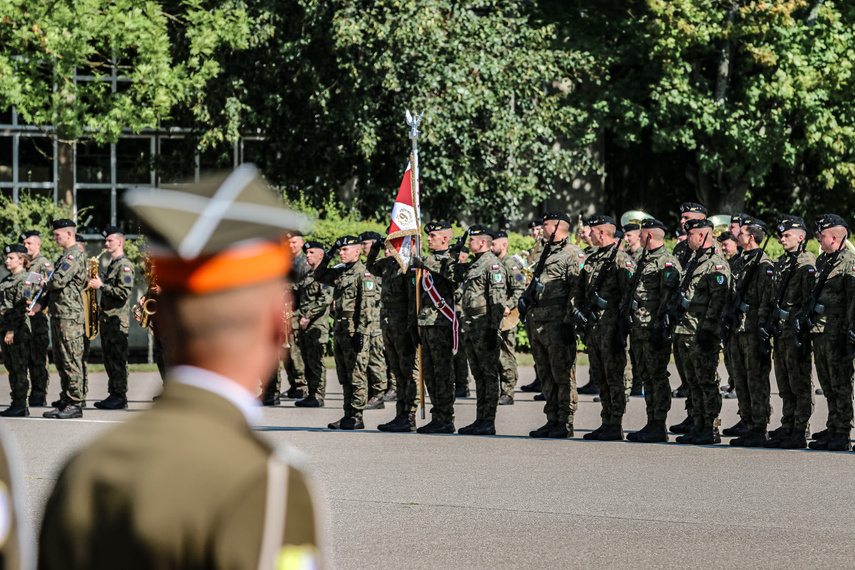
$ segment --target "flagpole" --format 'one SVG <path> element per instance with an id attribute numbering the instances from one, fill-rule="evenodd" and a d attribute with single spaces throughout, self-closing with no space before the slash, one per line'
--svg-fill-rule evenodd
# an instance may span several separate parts
<path id="1" fill-rule="evenodd" d="M 413 204 L 416 215 L 417 231 L 413 246 L 414 251 L 413 255 L 421 256 L 421 229 L 418 149 L 417 144 L 420 133 L 418 129 L 423 114 L 411 113 L 407 110 L 406 115 L 407 123 L 410 127 L 409 137 L 412 142 L 411 167 L 411 187 L 413 194 Z M 424 420 L 426 416 L 425 407 L 425 388 L 422 363 L 422 342 L 419 340 L 417 351 L 417 366 L 418 370 L 421 419 Z M 416 276 L 415 291 L 416 295 L 415 300 L 417 332 L 419 339 L 421 339 L 421 328 L 418 324 L 418 317 L 420 310 L 420 299 L 422 275 L 422 269 L 417 267 Z"/>

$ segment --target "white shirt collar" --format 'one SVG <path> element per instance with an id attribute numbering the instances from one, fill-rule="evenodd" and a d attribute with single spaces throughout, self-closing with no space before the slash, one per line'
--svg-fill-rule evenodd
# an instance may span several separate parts
<path id="1" fill-rule="evenodd" d="M 229 378 L 208 370 L 186 365 L 181 365 L 170 369 L 169 380 L 209 391 L 222 397 L 236 406 L 244 416 L 248 424 L 253 427 L 259 425 L 263 418 L 260 401 L 248 389 Z"/>

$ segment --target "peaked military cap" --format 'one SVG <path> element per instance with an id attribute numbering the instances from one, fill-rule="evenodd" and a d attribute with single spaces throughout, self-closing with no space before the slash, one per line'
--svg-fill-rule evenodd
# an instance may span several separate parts
<path id="1" fill-rule="evenodd" d="M 22 233 L 19 240 L 21 242 L 31 237 L 38 236 L 40 237 L 40 232 L 37 230 L 29 230 Z"/>
<path id="2" fill-rule="evenodd" d="M 637 223 L 630 223 L 623 226 L 622 230 L 624 233 L 632 231 L 637 231 L 641 229 L 641 225 Z"/>
<path id="3" fill-rule="evenodd" d="M 324 246 L 321 242 L 313 240 L 309 240 L 304 243 L 301 250 L 305 253 L 310 249 L 318 249 L 325 250 Z"/>
<path id="4" fill-rule="evenodd" d="M 569 224 L 571 223 L 569 216 L 565 213 L 561 211 L 549 211 L 544 215 L 543 219 L 544 221 L 553 220 L 565 221 Z"/>
<path id="5" fill-rule="evenodd" d="M 13 253 L 23 254 L 27 254 L 27 250 L 25 246 L 18 244 L 11 244 L 5 246 L 4 250 L 6 254 Z"/>
<path id="6" fill-rule="evenodd" d="M 501 229 L 497 229 L 492 231 L 492 235 L 493 239 L 499 239 L 508 238 L 508 235 L 506 231 Z"/>
<path id="7" fill-rule="evenodd" d="M 76 226 L 75 222 L 70 219 L 64 218 L 52 221 L 51 225 L 53 230 L 56 230 L 66 228 L 75 228 Z"/>
<path id="8" fill-rule="evenodd" d="M 108 226 L 102 230 L 101 235 L 106 238 L 110 235 L 117 234 L 124 235 L 124 231 L 120 228 L 116 226 Z"/>
<path id="9" fill-rule="evenodd" d="M 732 241 L 736 241 L 736 239 L 730 231 L 724 231 L 716 238 L 719 243 L 730 240 Z"/>
<path id="10" fill-rule="evenodd" d="M 641 228 L 644 229 L 660 229 L 667 232 L 667 228 L 664 223 L 657 219 L 653 218 L 648 218 L 643 220 L 642 219 Z"/>
<path id="11" fill-rule="evenodd" d="M 337 239 L 335 243 L 338 247 L 341 247 L 353 245 L 361 245 L 361 241 L 358 236 L 346 235 L 348 236 L 343 236 Z"/>
<path id="12" fill-rule="evenodd" d="M 425 232 L 428 233 L 436 231 L 446 230 L 453 229 L 450 223 L 446 221 L 431 221 L 425 225 Z"/>
<path id="13" fill-rule="evenodd" d="M 780 234 L 792 229 L 807 231 L 807 227 L 802 217 L 784 215 L 786 216 L 779 216 L 776 230 Z"/>
<path id="14" fill-rule="evenodd" d="M 367 231 L 360 234 L 359 238 L 361 242 L 372 240 L 382 240 L 384 236 L 375 231 Z"/>
<path id="15" fill-rule="evenodd" d="M 167 290 L 193 294 L 202 294 L 242 287 L 285 276 L 291 264 L 290 248 L 282 236 L 285 230 L 305 231 L 310 228 L 310 219 L 301 214 L 285 209 L 276 195 L 263 181 L 256 167 L 245 163 L 232 171 L 206 177 L 198 182 L 160 188 L 136 188 L 126 193 L 125 201 L 143 223 L 150 238 L 151 252 L 157 283 Z"/>
<path id="16" fill-rule="evenodd" d="M 708 213 L 707 209 L 702 205 L 698 203 L 691 202 L 688 202 L 681 204 L 680 209 L 681 214 L 689 212 L 698 213 L 702 214 L 706 216 Z"/>
<path id="17" fill-rule="evenodd" d="M 845 227 L 848 231 L 848 226 L 845 220 L 841 216 L 834 214 L 821 214 L 816 220 L 817 231 L 822 231 L 834 227 Z"/>
<path id="18" fill-rule="evenodd" d="M 485 236 L 492 237 L 491 229 L 479 224 L 477 224 L 470 227 L 467 231 L 469 236 Z"/>
<path id="19" fill-rule="evenodd" d="M 743 213 L 740 223 L 740 227 L 749 226 L 753 226 L 758 227 L 765 232 L 767 232 L 768 227 L 766 223 L 759 219 L 749 215 Z"/>
<path id="20" fill-rule="evenodd" d="M 684 229 L 687 233 L 691 231 L 696 229 L 707 228 L 714 228 L 714 223 L 710 220 L 705 218 L 703 219 L 696 219 L 688 220 L 683 224 Z"/>
<path id="21" fill-rule="evenodd" d="M 612 225 L 617 226 L 616 221 L 611 216 L 603 215 L 595 215 L 590 218 L 589 225 L 593 227 L 601 225 Z"/>
<path id="22" fill-rule="evenodd" d="M 544 221 L 543 218 L 536 218 L 534 219 L 528 223 L 528 229 L 533 229 L 531 228 L 542 226 Z"/>

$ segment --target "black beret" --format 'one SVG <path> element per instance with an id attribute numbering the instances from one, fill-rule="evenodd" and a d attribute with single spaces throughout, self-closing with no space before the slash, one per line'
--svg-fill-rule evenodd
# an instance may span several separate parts
<path id="1" fill-rule="evenodd" d="M 508 238 L 508 235 L 506 231 L 501 229 L 496 229 L 491 232 L 493 239 L 497 239 Z"/>
<path id="2" fill-rule="evenodd" d="M 744 213 L 735 213 L 737 214 L 732 214 L 730 218 L 730 223 L 733 224 L 737 224 L 741 225 L 742 219 L 747 215 Z"/>
<path id="3" fill-rule="evenodd" d="M 304 243 L 301 250 L 305 253 L 310 249 L 325 249 L 322 243 L 314 240 L 311 240 Z"/>
<path id="4" fill-rule="evenodd" d="M 793 230 L 794 229 L 807 231 L 807 227 L 803 218 L 796 216 L 784 215 L 778 217 L 777 224 L 777 231 L 780 235 L 789 230 Z"/>
<path id="5" fill-rule="evenodd" d="M 39 236 L 40 238 L 40 232 L 37 230 L 30 230 L 23 232 L 20 236 L 20 242 L 22 242 L 26 239 L 31 238 L 29 237 Z"/>
<path id="6" fill-rule="evenodd" d="M 642 229 L 660 229 L 667 232 L 667 228 L 664 223 L 657 219 L 653 218 L 647 218 L 642 221 L 641 226 Z"/>
<path id="7" fill-rule="evenodd" d="M 11 244 L 5 246 L 5 254 L 14 253 L 23 254 L 27 254 L 27 250 L 25 246 L 18 244 Z"/>
<path id="8" fill-rule="evenodd" d="M 542 226 L 544 221 L 543 218 L 536 218 L 531 221 L 530 221 L 528 225 L 528 229 L 533 229 L 531 228 Z"/>
<path id="9" fill-rule="evenodd" d="M 470 226 L 467 232 L 469 236 L 488 236 L 492 237 L 492 233 L 490 229 L 485 226 L 479 224 L 475 224 L 477 225 Z"/>
<path id="10" fill-rule="evenodd" d="M 110 225 L 103 229 L 101 233 L 106 239 L 109 235 L 118 234 L 124 235 L 124 232 L 120 227 Z"/>
<path id="11" fill-rule="evenodd" d="M 706 219 L 696 219 L 688 220 L 683 224 L 684 229 L 687 233 L 695 229 L 708 228 L 713 228 L 714 224 L 711 220 L 704 218 Z"/>
<path id="12" fill-rule="evenodd" d="M 570 220 L 569 216 L 565 213 L 560 211 L 550 211 L 545 214 L 543 218 L 544 221 L 551 220 L 555 220 L 564 221 L 570 224 Z"/>
<path id="13" fill-rule="evenodd" d="M 364 242 L 364 241 L 375 240 L 382 240 L 384 236 L 375 231 L 367 231 L 363 232 L 359 235 L 359 239 Z"/>
<path id="14" fill-rule="evenodd" d="M 841 217 L 835 214 L 821 214 L 816 220 L 817 231 L 822 231 L 834 227 L 845 227 L 848 231 L 848 226 L 845 220 Z"/>
<path id="15" fill-rule="evenodd" d="M 730 240 L 735 241 L 736 241 L 736 239 L 730 231 L 724 231 L 716 238 L 719 243 Z"/>
<path id="16" fill-rule="evenodd" d="M 680 214 L 689 212 L 700 213 L 706 216 L 708 213 L 707 209 L 703 205 L 696 203 L 691 202 L 687 202 L 680 205 Z"/>
<path id="17" fill-rule="evenodd" d="M 75 237 L 77 242 L 81 243 L 85 243 L 85 241 L 81 234 L 77 234 Z"/>
<path id="18" fill-rule="evenodd" d="M 466 253 L 468 254 L 470 250 L 469 249 L 467 246 L 462 246 L 461 250 L 461 253 Z"/>
<path id="19" fill-rule="evenodd" d="M 743 213 L 740 223 L 740 227 L 751 226 L 758 227 L 765 232 L 767 232 L 768 227 L 766 223 L 759 219 L 749 215 Z"/>
<path id="20" fill-rule="evenodd" d="M 431 221 L 425 225 L 425 232 L 427 233 L 444 230 L 453 229 L 450 223 L 446 221 Z"/>
<path id="21" fill-rule="evenodd" d="M 617 226 L 616 221 L 611 216 L 603 215 L 595 215 L 590 218 L 589 225 L 593 227 L 595 226 L 608 224 L 612 225 Z"/>
<path id="22" fill-rule="evenodd" d="M 632 231 L 637 231 L 641 229 L 641 225 L 637 223 L 628 223 L 621 228 L 624 233 Z"/>
<path id="23" fill-rule="evenodd" d="M 63 229 L 64 228 L 75 228 L 76 226 L 75 222 L 69 219 L 62 218 L 64 219 L 58 219 L 53 221 L 51 225 L 53 230 Z"/>
<path id="24" fill-rule="evenodd" d="M 358 237 L 349 235 L 338 238 L 335 243 L 340 247 L 352 245 L 359 245 L 362 243 Z"/>

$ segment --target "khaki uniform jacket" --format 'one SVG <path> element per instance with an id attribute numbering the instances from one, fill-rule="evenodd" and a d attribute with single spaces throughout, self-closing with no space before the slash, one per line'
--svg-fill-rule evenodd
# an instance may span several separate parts
<path id="1" fill-rule="evenodd" d="M 810 332 L 836 334 L 845 332 L 851 328 L 855 327 L 855 255 L 844 248 L 839 254 L 827 278 L 817 301 L 817 314 L 812 315 L 814 326 Z M 834 254 L 827 254 L 823 253 L 817 261 L 817 279 L 834 257 Z M 819 305 L 823 307 L 819 314 Z"/>
<path id="2" fill-rule="evenodd" d="M 704 250 L 695 269 L 692 274 L 685 297 L 689 305 L 680 318 L 675 330 L 676 334 L 685 334 L 694 335 L 699 329 L 718 335 L 720 318 L 726 306 L 731 278 L 729 266 L 726 261 L 712 246 Z"/>
<path id="3" fill-rule="evenodd" d="M 739 310 L 736 315 L 739 325 L 736 329 L 737 332 L 757 333 L 760 323 L 766 323 L 773 299 L 774 291 L 774 264 L 761 249 L 756 250 L 743 253 L 744 263 L 740 264 L 738 272 L 732 273 L 731 278 L 734 283 L 730 290 L 727 307 L 732 303 L 737 291 L 744 287 L 744 282 L 748 277 L 748 269 L 757 263 L 757 256 L 760 255 L 759 263 L 742 298 L 742 303 L 748 306 L 745 314 Z"/>
<path id="4" fill-rule="evenodd" d="M 506 301 L 506 288 L 507 276 L 501 261 L 491 251 L 476 254 L 473 262 L 461 263 L 456 259 L 449 258 L 443 263 L 442 274 L 457 283 L 461 283 L 460 307 L 464 320 L 464 331 L 479 330 L 498 331 L 502 320 Z"/>
<path id="5" fill-rule="evenodd" d="M 675 256 L 668 252 L 667 247 L 661 246 L 655 250 L 649 252 L 641 265 L 636 266 L 636 271 L 640 272 L 634 291 L 628 289 L 626 305 L 631 313 L 634 325 L 641 328 L 658 327 L 662 325 L 665 314 L 674 301 L 674 297 L 679 286 L 682 274 L 680 263 Z"/>
<path id="6" fill-rule="evenodd" d="M 375 306 L 379 293 L 374 277 L 366 268 L 362 261 L 358 260 L 350 264 L 340 264 L 331 268 L 322 264 L 314 271 L 314 277 L 319 283 L 334 286 L 333 297 L 335 308 L 334 334 L 352 335 L 358 333 L 368 336 L 372 327 L 372 320 L 376 314 Z"/>
<path id="7" fill-rule="evenodd" d="M 101 291 L 100 303 L 103 321 L 110 321 L 119 322 L 126 327 L 129 321 L 128 305 L 134 282 L 134 269 L 130 259 L 123 255 L 111 261 L 111 262 L 102 278 L 103 284 Z"/>
<path id="8" fill-rule="evenodd" d="M 162 397 L 148 410 L 96 440 L 64 467 L 46 506 L 39 547 L 40 570 L 98 570 L 239 569 L 276 568 L 276 558 L 300 546 L 317 547 L 318 541 L 313 503 L 302 472 L 277 458 L 273 450 L 252 432 L 241 412 L 229 401 L 209 391 L 167 380 Z"/>
<path id="9" fill-rule="evenodd" d="M 795 316 L 801 309 L 812 291 L 815 283 L 816 273 L 816 256 L 807 250 L 800 253 L 794 252 L 783 255 L 776 260 L 775 267 L 775 289 L 772 301 L 777 296 L 782 285 L 783 276 L 792 257 L 797 255 L 796 265 L 785 290 L 778 307 L 772 306 L 771 310 L 778 310 L 777 318 L 780 331 L 785 335 L 794 333 L 792 325 Z M 781 315 L 780 311 L 784 311 L 785 315 Z"/>
<path id="10" fill-rule="evenodd" d="M 333 289 L 328 285 L 318 282 L 315 278 L 314 272 L 310 271 L 300 283 L 296 291 L 296 304 L 295 319 L 298 324 L 295 330 L 299 330 L 299 320 L 304 317 L 308 318 L 310 322 L 306 330 L 314 328 L 322 330 L 324 335 L 329 332 L 329 325 L 330 307 L 333 297 Z"/>
<path id="11" fill-rule="evenodd" d="M 573 323 L 574 293 L 576 284 L 584 267 L 585 255 L 579 247 L 571 243 L 568 238 L 553 244 L 540 278 L 543 288 L 537 298 L 537 305 L 529 311 L 528 317 L 538 322 L 557 321 L 568 323 Z M 535 266 L 539 261 L 539 257 L 535 262 Z"/>
<path id="12" fill-rule="evenodd" d="M 575 286 L 574 296 L 576 307 L 585 307 L 593 292 L 593 288 L 601 271 L 608 271 L 597 293 L 606 303 L 606 307 L 602 308 L 595 305 L 591 307 L 598 318 L 595 323 L 591 323 L 587 326 L 608 325 L 613 325 L 617 322 L 625 293 L 629 286 L 634 268 L 634 264 L 628 254 L 619 249 L 613 264 L 609 263 L 613 249 L 617 243 L 607 247 L 600 247 L 586 259 L 582 272 Z"/>
<path id="13" fill-rule="evenodd" d="M 32 299 L 34 287 L 26 281 L 27 271 L 21 271 L 17 275 L 9 274 L 0 283 L 0 332 L 10 332 L 17 333 L 30 329 L 30 322 L 27 316 L 28 304 Z"/>
<path id="14" fill-rule="evenodd" d="M 83 315 L 84 311 L 82 291 L 87 278 L 85 256 L 75 244 L 64 250 L 55 264 L 53 276 L 44 286 L 48 299 L 40 299 L 39 304 L 48 303 L 50 316 L 54 318 L 67 319 L 82 324 L 84 319 Z"/>
<path id="15" fill-rule="evenodd" d="M 517 309 L 517 304 L 520 297 L 526 289 L 526 282 L 525 277 L 522 273 L 518 262 L 514 257 L 506 253 L 501 260 L 506 273 L 507 279 L 506 300 L 505 307 L 511 310 Z"/>

